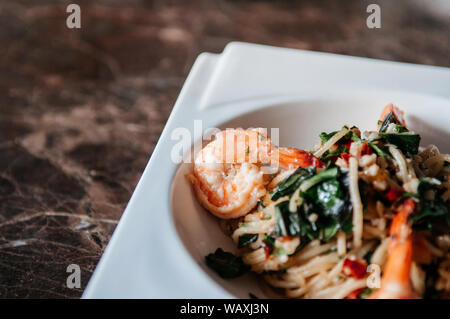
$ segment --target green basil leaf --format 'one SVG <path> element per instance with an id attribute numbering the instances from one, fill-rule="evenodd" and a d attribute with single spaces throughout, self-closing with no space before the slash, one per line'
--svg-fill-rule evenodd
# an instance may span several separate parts
<path id="1" fill-rule="evenodd" d="M 341 188 L 341 185 L 338 180 L 334 179 L 333 180 L 329 180 L 322 183 L 317 187 L 317 200 L 320 205 L 323 209 L 324 215 L 338 215 L 341 211 L 345 205 L 343 192 Z"/>
<path id="2" fill-rule="evenodd" d="M 343 231 L 347 234 L 348 234 L 352 233 L 353 229 L 353 224 L 351 218 L 349 218 L 343 223 L 342 223 L 341 227 L 342 231 Z"/>
<path id="3" fill-rule="evenodd" d="M 315 174 L 315 168 L 312 167 L 307 169 L 299 168 L 292 174 L 276 187 L 271 199 L 275 201 L 284 196 L 289 195 L 295 191 L 305 179 Z"/>
<path id="4" fill-rule="evenodd" d="M 367 141 L 368 145 L 373 149 L 378 156 L 382 156 L 385 157 L 393 159 L 392 158 L 392 156 L 377 145 L 369 141 Z"/>
<path id="5" fill-rule="evenodd" d="M 286 273 L 286 269 L 282 269 L 278 270 L 265 270 L 261 273 L 264 275 L 277 275 L 284 274 Z"/>
<path id="6" fill-rule="evenodd" d="M 272 236 L 266 235 L 265 234 L 264 239 L 263 241 L 268 245 L 269 245 L 270 248 L 273 248 L 274 247 L 274 243 L 275 239 Z"/>
<path id="7" fill-rule="evenodd" d="M 412 216 L 413 226 L 415 230 L 430 230 L 436 227 L 448 231 L 450 227 L 450 210 L 448 204 L 444 203 L 439 195 L 440 190 L 437 186 L 440 184 L 437 180 L 429 178 L 420 178 L 418 187 L 417 188 L 418 192 L 410 197 L 418 198 L 420 203 Z M 429 200 L 425 197 L 425 193 L 430 190 L 434 190 L 435 196 L 433 200 Z"/>
<path id="8" fill-rule="evenodd" d="M 320 159 L 323 161 L 326 161 L 334 157 L 338 157 L 339 156 L 343 153 L 347 151 L 346 150 L 345 146 L 341 145 L 339 146 L 338 146 L 336 150 L 332 151 L 333 152 L 327 151 L 325 152 Z"/>
<path id="9" fill-rule="evenodd" d="M 362 299 L 367 299 L 371 293 L 372 291 L 372 289 L 367 287 L 366 289 L 359 294 L 359 298 Z"/>
<path id="10" fill-rule="evenodd" d="M 428 217 L 436 217 L 443 216 L 447 215 L 449 211 L 448 210 L 447 206 L 442 203 L 440 203 L 437 201 L 426 201 L 423 206 L 422 210 L 420 214 L 412 217 L 413 224 L 414 223 L 418 222 Z"/>
<path id="11" fill-rule="evenodd" d="M 275 215 L 276 221 L 275 232 L 277 236 L 296 236 L 300 234 L 300 221 L 299 216 L 297 212 L 291 213 L 289 209 L 289 201 L 283 201 L 275 206 Z"/>
<path id="12" fill-rule="evenodd" d="M 276 250 L 274 254 L 275 256 L 288 255 L 288 253 L 285 249 L 281 248 L 280 248 Z"/>
<path id="13" fill-rule="evenodd" d="M 421 138 L 420 135 L 407 132 L 403 133 L 383 133 L 377 138 L 391 144 L 396 145 L 401 151 L 409 156 L 413 155 L 418 153 L 418 150 Z"/>
<path id="14" fill-rule="evenodd" d="M 337 133 L 339 132 L 337 131 L 335 131 L 330 133 L 322 132 L 320 135 L 321 142 L 324 144 L 330 139 Z"/>
<path id="15" fill-rule="evenodd" d="M 327 242 L 335 236 L 339 229 L 340 228 L 338 224 L 334 221 L 332 221 L 328 226 L 323 229 L 323 239 L 326 243 Z"/>
<path id="16" fill-rule="evenodd" d="M 210 254 L 205 257 L 206 264 L 213 270 L 222 278 L 234 278 L 238 277 L 247 272 L 250 268 L 249 266 L 244 264 L 241 257 L 238 257 L 231 253 L 223 251 L 220 247 L 215 252 Z"/>
<path id="17" fill-rule="evenodd" d="M 242 234 L 244 235 L 240 235 L 238 241 L 238 248 L 242 248 L 256 241 L 258 237 L 258 234 Z"/>
<path id="18" fill-rule="evenodd" d="M 304 192 L 311 188 L 312 187 L 326 180 L 338 177 L 340 173 L 340 169 L 337 167 L 333 167 L 325 170 L 320 173 L 313 176 L 307 179 L 301 183 L 300 187 L 300 191 Z"/>

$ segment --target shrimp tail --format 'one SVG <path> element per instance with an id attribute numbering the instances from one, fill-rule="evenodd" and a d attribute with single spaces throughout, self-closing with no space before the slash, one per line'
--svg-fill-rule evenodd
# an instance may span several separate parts
<path id="1" fill-rule="evenodd" d="M 397 107 L 392 104 L 387 104 L 384 108 L 380 116 L 380 123 L 379 127 L 380 127 L 382 122 L 392 113 L 393 119 L 396 123 L 400 124 L 405 127 L 406 127 L 406 123 L 404 117 L 404 112 Z"/>
<path id="2" fill-rule="evenodd" d="M 381 281 L 381 287 L 373 296 L 374 299 L 410 299 L 415 297 L 412 291 L 410 279 L 410 272 L 412 261 L 413 250 L 412 239 L 412 230 L 408 222 L 408 218 L 414 210 L 415 205 L 413 200 L 408 197 L 398 209 L 392 221 L 390 229 L 390 235 L 388 247 L 389 254 Z"/>
<path id="3" fill-rule="evenodd" d="M 277 148 L 278 152 L 274 152 L 274 155 L 279 157 L 278 161 L 280 168 L 285 169 L 292 169 L 300 167 L 305 168 L 312 166 L 318 168 L 325 167 L 325 163 L 324 163 L 312 154 L 309 152 L 303 150 L 292 148 Z"/>

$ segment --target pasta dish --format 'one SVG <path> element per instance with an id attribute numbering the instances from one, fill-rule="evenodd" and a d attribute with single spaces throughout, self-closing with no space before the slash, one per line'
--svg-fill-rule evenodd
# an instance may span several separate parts
<path id="1" fill-rule="evenodd" d="M 375 131 L 361 132 L 358 127 L 344 126 L 339 130 L 321 134 L 317 145 L 310 151 L 275 146 L 263 129 L 228 129 L 220 132 L 196 155 L 192 173 L 188 175 L 198 200 L 207 211 L 218 217 L 221 227 L 237 246 L 237 254 L 224 251 L 220 248 L 205 257 L 205 263 L 223 278 L 234 278 L 250 270 L 263 278 L 269 296 L 280 296 L 290 298 L 375 298 L 379 299 L 428 298 L 450 298 L 450 158 L 449 154 L 441 154 L 436 146 L 419 147 L 421 136 L 409 129 L 399 108 L 389 104 L 383 110 Z"/>

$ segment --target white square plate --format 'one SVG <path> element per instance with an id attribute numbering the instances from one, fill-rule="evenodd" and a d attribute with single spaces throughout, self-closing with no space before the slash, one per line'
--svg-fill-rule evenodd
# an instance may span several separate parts
<path id="1" fill-rule="evenodd" d="M 192 68 L 154 152 L 118 225 L 84 293 L 83 298 L 213 298 L 248 297 L 249 292 L 263 296 L 255 276 L 249 274 L 237 279 L 224 280 L 205 267 L 204 256 L 220 247 L 230 251 L 234 249 L 231 240 L 220 231 L 217 220 L 199 206 L 184 175 L 190 168 L 189 164 L 178 165 L 171 160 L 171 153 L 178 142 L 174 134 L 176 128 L 186 128 L 194 135 L 194 120 L 202 120 L 203 129 L 210 127 L 260 127 L 280 129 L 280 145 L 310 149 L 314 145 L 320 132 L 338 129 L 345 124 L 356 125 L 365 129 L 373 128 L 383 106 L 391 102 L 400 106 L 407 114 L 406 120 L 411 128 L 422 135 L 422 146 L 432 142 L 445 152 L 450 152 L 449 134 L 450 110 L 450 70 L 446 68 L 407 64 L 241 43 L 230 43 L 221 54 L 202 53 Z"/>

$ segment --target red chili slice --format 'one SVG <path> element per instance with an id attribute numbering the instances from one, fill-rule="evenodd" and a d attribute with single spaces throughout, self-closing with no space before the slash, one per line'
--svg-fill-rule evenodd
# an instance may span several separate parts
<path id="1" fill-rule="evenodd" d="M 357 289 L 351 292 L 347 297 L 349 299 L 359 299 L 359 295 L 367 288 L 361 288 Z"/>
<path id="2" fill-rule="evenodd" d="M 354 277 L 358 279 L 364 278 L 366 274 L 366 270 L 367 266 L 365 262 L 357 260 L 358 259 L 352 259 L 346 258 L 343 265 L 342 272 L 345 275 L 350 277 Z"/>
<path id="3" fill-rule="evenodd" d="M 344 153 L 339 156 L 348 163 L 349 163 L 349 158 L 350 160 L 351 155 L 347 153 Z"/>
<path id="4" fill-rule="evenodd" d="M 269 259 L 271 254 L 273 250 L 272 244 L 268 242 L 265 240 L 263 240 L 263 245 L 261 246 L 263 246 L 266 258 L 267 259 Z"/>
<path id="5" fill-rule="evenodd" d="M 402 189 L 398 189 L 394 188 L 391 186 L 389 189 L 389 190 L 386 195 L 386 197 L 391 203 L 396 201 L 404 192 Z"/>
<path id="6" fill-rule="evenodd" d="M 270 257 L 270 256 L 272 249 L 271 250 L 270 246 L 266 245 L 264 246 L 264 250 L 266 258 L 267 259 L 271 258 Z"/>
<path id="7" fill-rule="evenodd" d="M 361 151 L 361 155 L 371 155 L 373 152 L 371 148 L 367 142 L 366 140 L 363 145 Z"/>
<path id="8" fill-rule="evenodd" d="M 293 148 L 277 148 L 278 152 L 273 152 L 272 156 L 276 156 L 273 158 L 274 163 L 279 163 L 282 168 L 295 168 L 299 167 L 306 168 L 312 166 L 317 168 L 321 168 L 326 166 L 324 162 L 319 159 L 309 152 Z M 277 156 L 280 158 L 275 157 Z"/>

